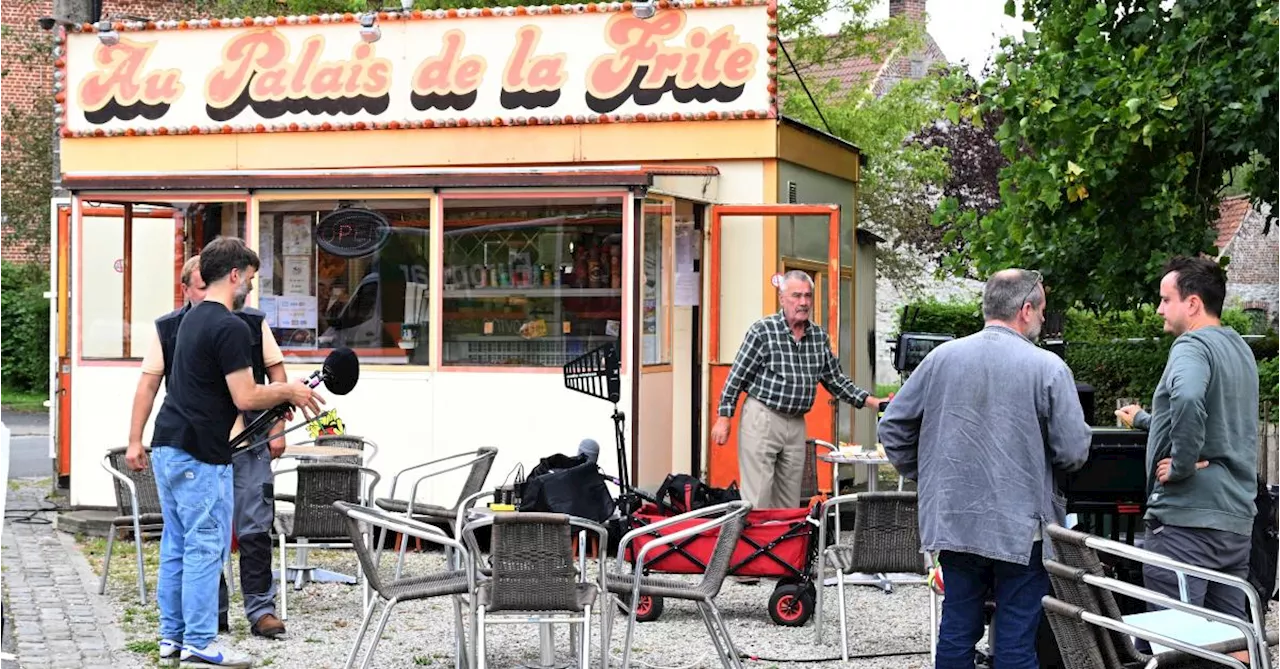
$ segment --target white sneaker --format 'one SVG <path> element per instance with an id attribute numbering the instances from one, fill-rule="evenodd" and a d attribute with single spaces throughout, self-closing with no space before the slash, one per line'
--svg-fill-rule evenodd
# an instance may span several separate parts
<path id="1" fill-rule="evenodd" d="M 164 667 L 174 667 L 178 665 L 182 648 L 182 643 L 169 639 L 161 639 L 159 643 L 159 666 Z"/>
<path id="2" fill-rule="evenodd" d="M 223 667 L 246 668 L 253 666 L 253 660 L 247 655 L 231 650 L 220 644 L 214 642 L 202 649 L 184 646 L 181 653 L 181 667 L 194 669 L 208 667 Z"/>

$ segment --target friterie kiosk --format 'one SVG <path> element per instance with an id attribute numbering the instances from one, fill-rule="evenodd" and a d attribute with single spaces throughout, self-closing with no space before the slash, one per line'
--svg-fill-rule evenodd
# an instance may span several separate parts
<path id="1" fill-rule="evenodd" d="M 854 215 L 860 157 L 855 146 L 776 113 L 775 7 L 760 0 L 662 3 L 651 18 L 620 3 L 112 24 L 110 30 L 58 28 L 57 93 L 62 173 L 72 197 L 57 202 L 54 231 L 56 439 L 61 474 L 69 479 L 73 506 L 111 506 L 111 481 L 99 464 L 106 448 L 124 445 L 141 358 L 154 335 L 152 320 L 182 303 L 177 275 L 184 261 L 217 235 L 241 235 L 264 261 L 250 303 L 265 311 L 294 377 L 310 374 L 334 347 L 352 347 L 363 360 L 360 386 L 332 402 L 349 429 L 378 443 L 384 491 L 393 473 L 411 464 L 487 444 L 500 448 L 491 483 L 551 452 L 572 452 L 585 436 L 601 442 L 605 469 L 614 468 L 612 406 L 564 388 L 562 364 L 607 341 L 619 345 L 630 464 L 640 485 L 657 485 L 669 471 L 707 473 L 720 485 L 737 477 L 733 446 L 709 449 L 707 436 L 721 385 L 748 324 L 778 307 L 772 276 L 798 267 L 817 278 L 819 318 L 837 337 L 843 362 L 862 385 L 871 384 L 874 272 L 871 235 L 857 233 Z M 830 406 L 824 394 L 810 419 L 813 437 L 874 441 L 870 419 Z M 443 502 L 457 491 L 439 485 L 431 493 Z"/>

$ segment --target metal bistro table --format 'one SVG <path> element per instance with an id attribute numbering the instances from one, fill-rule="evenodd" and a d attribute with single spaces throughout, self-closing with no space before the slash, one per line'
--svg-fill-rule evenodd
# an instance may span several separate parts
<path id="1" fill-rule="evenodd" d="M 878 492 L 878 472 L 880 466 L 891 463 L 887 457 L 877 451 L 857 451 L 851 452 L 834 449 L 817 456 L 822 460 L 832 464 L 832 487 L 838 495 L 839 477 L 839 470 L 842 465 L 855 466 L 865 466 L 868 477 L 868 492 Z M 845 575 L 845 584 L 874 585 L 888 592 L 892 592 L 894 580 L 888 574 L 860 574 L 853 573 Z M 835 514 L 835 540 L 838 544 L 841 531 L 841 511 L 837 508 Z M 823 581 L 825 586 L 837 585 L 837 577 L 829 577 Z M 911 583 L 918 582 L 919 576 L 911 575 Z M 903 482 L 899 476 L 899 491 Z"/>
<path id="2" fill-rule="evenodd" d="M 358 579 L 351 575 L 309 566 L 308 561 L 308 548 L 296 547 L 297 561 L 294 566 L 286 568 L 286 579 L 294 583 L 294 590 L 301 590 L 305 582 L 333 582 L 354 585 L 358 583 Z M 353 458 L 360 459 L 363 455 L 362 450 L 333 446 L 287 445 L 281 458 L 295 458 L 300 461 L 321 460 L 341 458 Z"/>

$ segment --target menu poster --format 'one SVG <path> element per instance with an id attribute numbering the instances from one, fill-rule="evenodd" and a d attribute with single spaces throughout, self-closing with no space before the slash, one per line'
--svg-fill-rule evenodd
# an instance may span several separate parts
<path id="1" fill-rule="evenodd" d="M 287 254 L 284 259 L 284 280 L 283 295 L 310 295 L 311 291 L 312 276 L 309 255 L 296 256 Z"/>
<path id="2" fill-rule="evenodd" d="M 275 297 L 277 320 L 277 327 L 282 329 L 315 328 L 317 323 L 317 304 L 315 297 Z"/>
<path id="3" fill-rule="evenodd" d="M 260 268 L 258 274 L 260 285 L 266 285 L 273 281 L 274 275 L 274 262 L 275 258 L 274 249 L 275 245 L 274 228 L 274 215 L 262 215 L 260 219 L 259 232 L 259 246 Z"/>
<path id="4" fill-rule="evenodd" d="M 697 306 L 700 302 L 702 287 L 701 277 L 696 264 L 699 254 L 699 243 L 698 232 L 694 227 L 692 219 L 685 217 L 677 217 L 674 222 L 675 252 L 675 279 L 674 302 L 675 306 Z"/>
<path id="5" fill-rule="evenodd" d="M 257 308 L 265 314 L 265 320 L 271 328 L 279 327 L 278 323 L 277 304 L 277 297 L 273 296 L 259 296 L 259 304 Z"/>
<path id="6" fill-rule="evenodd" d="M 312 251 L 311 229 L 312 217 L 308 215 L 301 215 L 296 214 L 283 216 L 282 235 L 282 255 L 288 256 L 297 255 L 303 255 L 310 256 Z"/>

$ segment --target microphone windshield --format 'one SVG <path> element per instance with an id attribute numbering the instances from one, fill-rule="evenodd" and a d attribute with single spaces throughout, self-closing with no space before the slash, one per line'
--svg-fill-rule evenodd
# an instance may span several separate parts
<path id="1" fill-rule="evenodd" d="M 355 387 L 359 379 L 360 370 L 358 356 L 349 348 L 344 347 L 332 351 L 326 358 L 322 368 L 322 376 L 326 389 L 336 395 L 346 395 Z"/>

